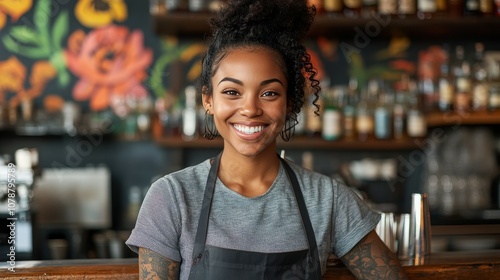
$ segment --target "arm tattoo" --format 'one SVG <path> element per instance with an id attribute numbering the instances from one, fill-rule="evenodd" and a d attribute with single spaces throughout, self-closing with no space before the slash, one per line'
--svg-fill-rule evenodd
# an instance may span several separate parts
<path id="1" fill-rule="evenodd" d="M 341 259 L 357 279 L 408 279 L 405 272 L 394 253 L 388 249 L 378 236 L 374 230 L 366 236 L 345 255 Z"/>
<path id="2" fill-rule="evenodd" d="M 175 280 L 179 279 L 179 275 L 180 263 L 166 258 L 159 254 L 148 249 L 143 248 L 139 248 L 139 280 Z"/>

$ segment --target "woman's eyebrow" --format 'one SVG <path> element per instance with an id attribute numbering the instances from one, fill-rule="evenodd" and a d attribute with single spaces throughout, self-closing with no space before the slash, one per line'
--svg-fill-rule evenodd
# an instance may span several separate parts
<path id="1" fill-rule="evenodd" d="M 280 80 L 276 78 L 271 79 L 267 80 L 266 80 L 260 83 L 261 87 L 263 85 L 271 84 L 270 83 L 276 82 L 282 85 L 283 86 L 284 86 L 283 82 Z"/>
<path id="2" fill-rule="evenodd" d="M 223 82 L 225 81 L 229 81 L 235 83 L 239 85 L 243 85 L 243 82 L 237 79 L 228 77 L 225 77 L 219 81 L 218 85 Z M 266 85 L 271 83 L 276 82 L 284 86 L 283 82 L 280 80 L 276 78 L 272 78 L 274 79 L 265 80 L 260 83 L 261 86 Z"/>
<path id="3" fill-rule="evenodd" d="M 233 78 L 227 77 L 225 77 L 219 81 L 218 85 L 223 82 L 225 81 L 229 81 L 240 85 L 243 85 L 243 82 L 239 80 Z"/>

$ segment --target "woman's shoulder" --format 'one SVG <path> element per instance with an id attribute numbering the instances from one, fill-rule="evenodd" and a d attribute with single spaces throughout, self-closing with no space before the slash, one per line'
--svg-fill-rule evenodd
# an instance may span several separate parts
<path id="1" fill-rule="evenodd" d="M 155 180 L 151 186 L 151 188 L 158 188 L 162 189 L 166 188 L 183 189 L 187 188 L 188 190 L 194 186 L 202 185 L 204 187 L 210 168 L 210 159 L 207 159 L 202 162 L 195 165 L 189 166 L 184 168 L 167 174 Z"/>

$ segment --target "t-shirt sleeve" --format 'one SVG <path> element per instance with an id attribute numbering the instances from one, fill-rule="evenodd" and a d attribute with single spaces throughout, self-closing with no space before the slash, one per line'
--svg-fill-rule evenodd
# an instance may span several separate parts
<path id="1" fill-rule="evenodd" d="M 372 210 L 350 189 L 343 185 L 339 184 L 336 189 L 335 193 L 333 209 L 333 220 L 332 241 L 333 251 L 336 256 L 340 258 L 350 251 L 360 240 L 376 227 L 381 216 L 376 212 Z"/>
<path id="2" fill-rule="evenodd" d="M 181 261 L 181 257 L 179 247 L 179 238 L 181 229 L 179 212 L 177 208 L 178 203 L 167 178 L 164 177 L 153 183 L 146 196 L 139 212 L 135 227 L 132 231 L 130 236 L 126 242 L 130 249 L 137 253 L 139 247 L 147 248 L 168 258 L 175 261 Z"/>

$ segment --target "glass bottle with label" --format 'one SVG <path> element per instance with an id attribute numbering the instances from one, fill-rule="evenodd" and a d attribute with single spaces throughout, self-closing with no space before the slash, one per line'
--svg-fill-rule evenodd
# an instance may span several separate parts
<path id="1" fill-rule="evenodd" d="M 489 69 L 489 75 L 488 73 L 489 79 L 489 100 L 488 105 L 490 110 L 493 111 L 500 110 L 500 60 L 495 60 L 497 61 L 494 61 Z"/>
<path id="2" fill-rule="evenodd" d="M 415 93 L 415 90 L 409 90 L 413 93 L 409 97 L 409 107 L 407 113 L 407 133 L 409 137 L 413 137 L 418 138 L 425 137 L 427 133 L 427 126 L 424 114 L 420 107 L 417 96 Z M 410 86 L 411 88 L 415 86 Z"/>
<path id="3" fill-rule="evenodd" d="M 447 59 L 442 62 L 440 69 L 439 86 L 439 98 L 438 105 L 440 111 L 445 112 L 451 111 L 454 99 L 454 91 L 455 91 L 451 75 L 449 68 L 449 63 Z"/>
<path id="4" fill-rule="evenodd" d="M 340 87 L 335 87 L 327 91 L 327 93 L 324 97 L 324 105 L 322 127 L 322 138 L 329 141 L 337 140 L 341 137 L 342 133 L 342 116 L 338 101 L 343 97 L 344 93 L 344 89 Z"/>
<path id="5" fill-rule="evenodd" d="M 472 107 L 474 111 L 483 111 L 487 110 L 488 106 L 488 99 L 489 91 L 488 86 L 487 75 L 488 75 L 486 66 L 484 62 L 484 45 L 479 42 L 475 44 L 475 57 L 472 69 L 473 82 L 472 99 Z"/>
<path id="6" fill-rule="evenodd" d="M 436 0 L 436 16 L 447 16 L 449 11 L 448 12 L 449 7 L 448 0 Z"/>
<path id="7" fill-rule="evenodd" d="M 398 9 L 398 16 L 401 18 L 415 17 L 417 8 L 416 5 L 416 0 L 399 0 Z"/>
<path id="8" fill-rule="evenodd" d="M 344 6 L 344 15 L 348 17 L 355 18 L 360 17 L 361 13 L 362 4 L 361 0 L 343 0 Z"/>
<path id="9" fill-rule="evenodd" d="M 472 91 L 470 72 L 470 65 L 468 61 L 464 57 L 464 48 L 460 45 L 456 47 L 455 54 L 455 61 L 453 65 L 452 70 L 453 76 L 455 80 L 455 92 L 454 109 L 458 112 L 462 112 L 469 111 L 471 106 L 471 89 Z"/>
<path id="10" fill-rule="evenodd" d="M 428 19 L 433 17 L 437 10 L 436 0 L 417 0 L 417 16 L 421 19 Z"/>
<path id="11" fill-rule="evenodd" d="M 379 14 L 388 15 L 393 15 L 397 14 L 398 8 L 398 0 L 379 0 L 378 6 L 378 10 Z"/>
<path id="12" fill-rule="evenodd" d="M 355 106 L 358 104 L 358 97 L 359 97 L 357 80 L 354 78 L 350 78 L 347 93 L 344 98 L 343 107 L 343 131 L 344 139 L 348 140 L 352 140 L 355 138 L 356 130 L 355 124 L 356 108 Z"/>
<path id="13" fill-rule="evenodd" d="M 491 16 L 493 15 L 493 11 L 494 1 L 490 0 L 479 0 L 480 12 L 481 16 Z"/>
<path id="14" fill-rule="evenodd" d="M 378 11 L 378 0 L 362 0 L 362 9 L 361 13 L 362 17 L 366 18 L 373 17 Z"/>
<path id="15" fill-rule="evenodd" d="M 359 141 L 366 141 L 374 138 L 374 125 L 373 114 L 371 110 L 370 104 L 370 100 L 368 90 L 362 90 L 360 100 L 356 109 L 356 129 L 357 137 Z"/>
<path id="16" fill-rule="evenodd" d="M 391 94 L 388 92 L 381 92 L 379 95 L 379 101 L 375 109 L 374 114 L 374 132 L 375 138 L 380 139 L 390 139 L 392 136 L 392 112 L 390 109 L 392 104 L 391 99 Z"/>
<path id="17" fill-rule="evenodd" d="M 325 13 L 326 13 L 331 16 L 339 16 L 343 15 L 343 0 L 325 0 L 323 4 Z"/>
<path id="18" fill-rule="evenodd" d="M 464 15 L 469 16 L 479 16 L 480 14 L 480 5 L 479 1 L 481 0 L 465 0 L 464 11 Z"/>
<path id="19" fill-rule="evenodd" d="M 401 82 L 399 86 L 396 90 L 393 107 L 393 134 L 395 139 L 402 139 L 405 137 L 406 129 L 407 105 L 407 99 L 411 93 L 409 92 L 410 78 L 407 74 L 402 76 Z"/>
<path id="20" fill-rule="evenodd" d="M 198 127 L 197 123 L 198 123 L 196 103 L 196 90 L 194 86 L 187 86 L 185 89 L 185 107 L 182 112 L 182 136 L 184 140 L 191 140 L 195 139 L 198 135 Z"/>

